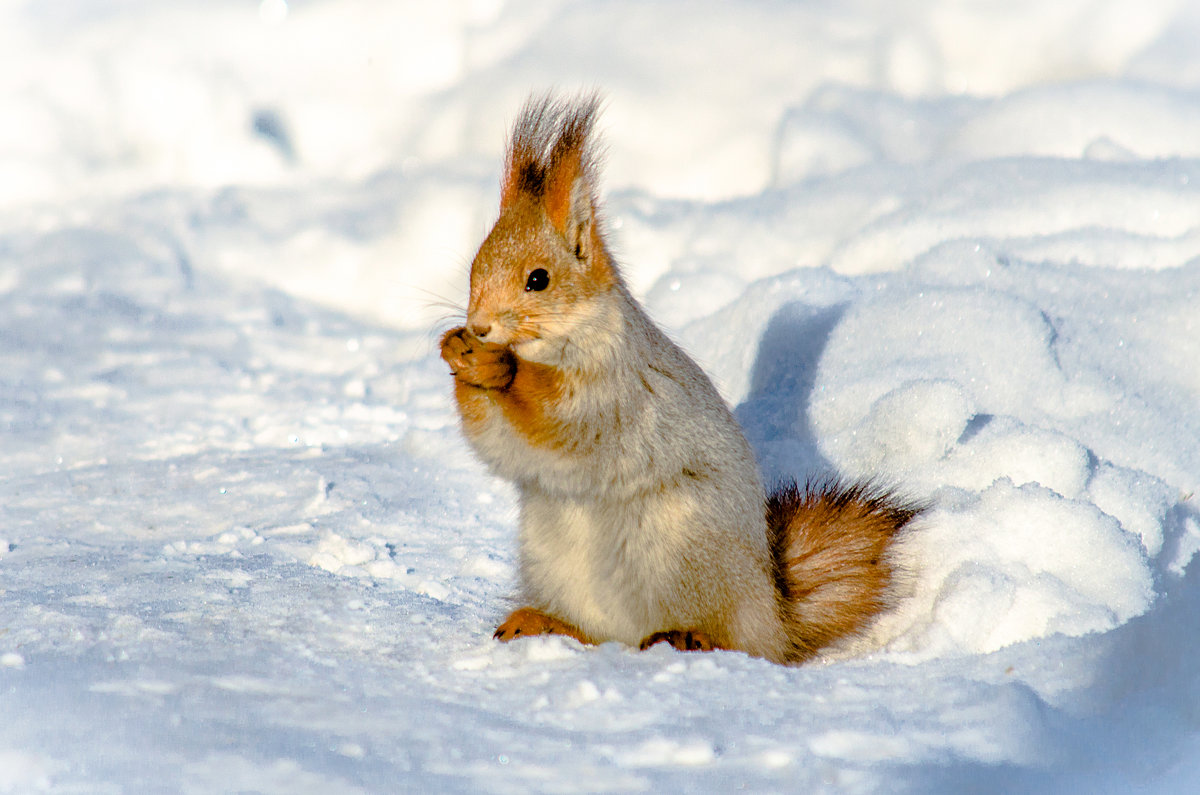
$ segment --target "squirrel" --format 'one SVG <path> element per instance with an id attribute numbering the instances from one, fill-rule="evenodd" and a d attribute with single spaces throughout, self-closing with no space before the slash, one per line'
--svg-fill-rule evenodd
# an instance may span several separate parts
<path id="1" fill-rule="evenodd" d="M 600 103 L 595 94 L 564 101 L 548 95 L 526 101 L 508 142 L 498 218 L 472 261 L 466 323 L 441 336 L 441 356 L 450 366 L 462 429 L 469 444 L 493 473 L 514 483 L 519 496 L 519 575 L 523 603 L 494 632 L 500 641 L 548 633 L 567 635 L 587 645 L 616 640 L 643 649 L 663 641 L 680 650 L 737 650 L 784 665 L 802 662 L 839 639 L 857 635 L 888 605 L 896 568 L 891 556 L 899 533 L 922 510 L 885 489 L 833 479 L 764 492 L 754 455 L 739 425 L 707 376 L 647 315 L 628 289 L 606 243 L 597 197 L 597 153 L 593 130 Z"/>

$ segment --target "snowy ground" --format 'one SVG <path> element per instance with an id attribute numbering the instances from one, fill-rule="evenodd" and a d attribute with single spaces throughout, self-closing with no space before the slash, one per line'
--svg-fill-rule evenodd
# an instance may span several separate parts
<path id="1" fill-rule="evenodd" d="M 1200 12 L 1183 0 L 777 3 L 519 2 L 395 3 L 376 0 L 128 2 L 0 3 L 0 788 L 0 792 L 775 791 L 1194 791 L 1200 772 L 1200 566 L 1189 566 L 1200 541 Z M 599 86 L 606 94 L 608 218 L 629 279 L 650 310 L 712 373 L 745 426 L 769 479 L 821 470 L 881 474 L 936 505 L 906 548 L 911 594 L 854 653 L 791 670 L 731 653 L 688 655 L 538 638 L 503 646 L 490 640 L 513 586 L 514 495 L 475 464 L 460 438 L 434 342 L 465 298 L 466 265 L 493 216 L 504 131 L 526 93 L 552 86 Z"/>

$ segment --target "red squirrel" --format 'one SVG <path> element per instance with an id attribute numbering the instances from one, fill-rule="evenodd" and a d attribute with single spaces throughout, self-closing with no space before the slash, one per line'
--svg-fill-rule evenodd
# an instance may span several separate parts
<path id="1" fill-rule="evenodd" d="M 630 293 L 607 247 L 597 205 L 596 96 L 566 102 L 547 96 L 526 102 L 508 143 L 498 219 L 472 261 L 466 324 L 442 335 L 441 355 L 450 366 L 463 432 L 476 453 L 496 475 L 514 482 L 519 496 L 519 569 L 523 606 L 510 614 L 494 633 L 500 641 L 554 632 L 591 644 L 616 640 L 642 649 L 662 641 L 680 650 L 738 650 L 779 663 L 802 663 L 830 643 L 860 633 L 888 603 L 895 567 L 890 555 L 897 535 L 921 510 L 883 490 L 833 481 L 765 494 L 753 453 L 734 417 L 700 367 L 654 324 Z"/>

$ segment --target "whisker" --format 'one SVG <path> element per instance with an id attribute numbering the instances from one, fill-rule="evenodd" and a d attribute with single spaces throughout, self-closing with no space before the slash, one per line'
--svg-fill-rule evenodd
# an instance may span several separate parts
<path id="1" fill-rule="evenodd" d="M 425 304 L 426 308 L 438 308 L 448 310 L 454 316 L 466 318 L 466 311 L 461 305 L 448 301 L 433 301 Z"/>
<path id="2" fill-rule="evenodd" d="M 436 306 L 449 309 L 453 311 L 461 313 L 465 316 L 465 308 L 461 302 L 452 300 L 433 291 L 425 288 L 419 288 L 415 287 L 411 288 L 414 292 L 421 293 L 429 299 L 427 306 Z"/>

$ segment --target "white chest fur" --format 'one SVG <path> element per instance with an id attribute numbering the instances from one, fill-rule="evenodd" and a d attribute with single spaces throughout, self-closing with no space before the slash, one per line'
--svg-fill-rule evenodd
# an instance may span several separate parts
<path id="1" fill-rule="evenodd" d="M 569 616 L 586 634 L 633 644 L 662 627 L 686 623 L 688 616 L 678 615 L 681 604 L 686 614 L 689 600 L 677 591 L 681 578 L 677 569 L 683 558 L 680 541 L 678 516 L 672 516 L 670 507 L 657 498 L 622 501 L 580 501 L 548 496 L 531 489 L 522 494 L 521 566 L 524 584 L 530 601 L 556 614 Z"/>

